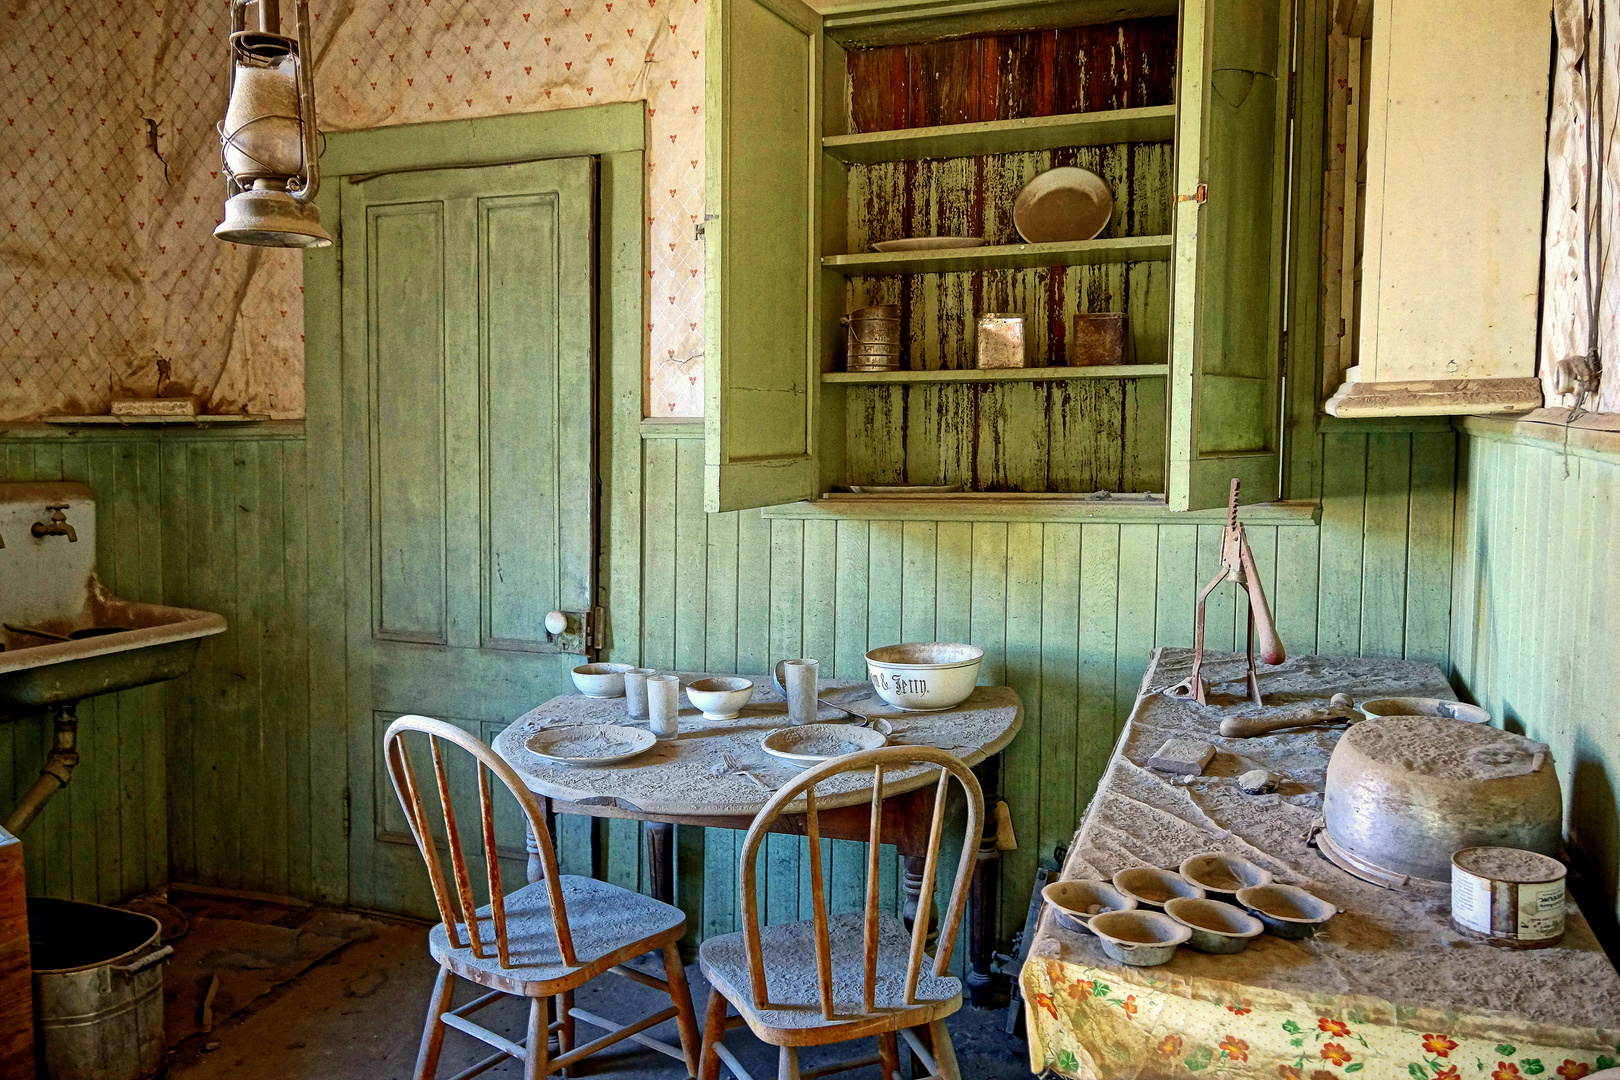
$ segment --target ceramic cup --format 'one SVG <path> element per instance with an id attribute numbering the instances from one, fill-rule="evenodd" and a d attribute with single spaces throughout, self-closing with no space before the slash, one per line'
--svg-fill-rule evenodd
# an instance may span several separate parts
<path id="1" fill-rule="evenodd" d="M 675 738 L 678 732 L 679 696 L 679 676 L 668 674 L 651 674 L 645 678 L 650 729 L 657 739 L 665 741 Z"/>
<path id="2" fill-rule="evenodd" d="M 657 672 L 653 669 L 632 668 L 624 673 L 624 680 L 627 714 L 631 719 L 644 720 L 648 718 L 647 678 Z"/>
<path id="3" fill-rule="evenodd" d="M 780 665 L 784 675 L 783 686 L 788 706 L 789 722 L 796 726 L 817 722 L 817 680 L 819 661 L 812 659 L 792 659 L 782 661 Z"/>

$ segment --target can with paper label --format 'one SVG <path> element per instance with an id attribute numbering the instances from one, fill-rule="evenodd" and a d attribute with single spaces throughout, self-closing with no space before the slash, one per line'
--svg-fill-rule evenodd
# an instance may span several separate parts
<path id="1" fill-rule="evenodd" d="M 1517 948 L 1538 948 L 1556 945 L 1565 931 L 1566 867 L 1556 859 L 1531 851 L 1500 847 L 1469 847 L 1456 852 L 1452 858 L 1452 918 L 1457 928 L 1470 936 L 1494 944 Z"/>

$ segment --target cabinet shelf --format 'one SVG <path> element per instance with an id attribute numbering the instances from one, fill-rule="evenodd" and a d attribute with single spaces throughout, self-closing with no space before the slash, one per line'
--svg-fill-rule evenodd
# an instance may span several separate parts
<path id="1" fill-rule="evenodd" d="M 865 276 L 910 273 L 942 273 L 1068 265 L 1170 261 L 1173 238 L 1169 235 L 1033 244 L 1015 244 L 925 251 L 853 254 L 824 256 L 822 267 L 849 276 Z"/>
<path id="2" fill-rule="evenodd" d="M 1168 141 L 1174 139 L 1175 105 L 1125 109 L 829 136 L 822 139 L 824 152 L 848 164 L 865 164 L 891 161 L 964 157 L 998 153 L 1051 150 L 1062 147 Z"/>
<path id="3" fill-rule="evenodd" d="M 1055 381 L 1085 379 L 1121 379 L 1168 376 L 1168 364 L 1139 364 L 1135 365 L 1103 365 L 1080 367 L 1045 367 L 990 369 L 946 369 L 915 371 L 827 372 L 822 374 L 821 381 L 825 383 L 888 384 L 932 383 L 976 383 L 1022 381 Z"/>

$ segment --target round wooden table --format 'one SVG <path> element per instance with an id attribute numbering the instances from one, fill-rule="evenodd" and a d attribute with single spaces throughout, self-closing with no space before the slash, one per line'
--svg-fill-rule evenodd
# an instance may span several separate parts
<path id="1" fill-rule="evenodd" d="M 527 751 L 524 742 L 541 728 L 610 723 L 641 727 L 647 722 L 628 719 L 625 699 L 594 699 L 575 693 L 554 697 L 520 717 L 496 737 L 492 748 L 516 771 L 548 812 L 646 821 L 652 895 L 666 902 L 673 901 L 673 826 L 677 824 L 745 829 L 771 796 L 744 773 L 753 773 L 775 789 L 793 779 L 803 768 L 766 754 L 759 745 L 764 735 L 788 724 L 786 702 L 769 677 L 756 677 L 753 699 L 735 720 L 707 721 L 686 699 L 683 686 L 706 673 L 679 673 L 682 686 L 679 735 L 620 765 L 590 767 L 556 764 Z M 1008 686 L 978 687 L 962 705 L 939 713 L 907 713 L 882 703 L 866 682 L 834 681 L 821 684 L 822 700 L 844 704 L 891 725 L 890 745 L 927 745 L 949 750 L 975 768 L 985 789 L 987 810 L 993 810 L 998 790 L 995 757 L 1020 730 L 1024 711 L 1017 694 Z M 884 774 L 883 840 L 895 844 L 906 863 L 902 881 L 908 915 L 916 910 L 929 820 L 935 770 L 929 766 Z M 862 770 L 830 778 L 817 787 L 819 825 L 822 836 L 865 841 L 869 824 L 870 774 Z M 969 921 L 970 989 L 980 993 L 988 985 L 990 884 L 985 872 L 994 859 L 994 815 L 986 823 Z M 788 814 L 778 819 L 778 831 L 803 834 L 804 816 Z M 817 718 L 830 723 L 848 719 L 825 705 Z M 538 859 L 530 858 L 530 880 L 539 876 Z M 728 752 L 738 768 L 726 765 Z"/>

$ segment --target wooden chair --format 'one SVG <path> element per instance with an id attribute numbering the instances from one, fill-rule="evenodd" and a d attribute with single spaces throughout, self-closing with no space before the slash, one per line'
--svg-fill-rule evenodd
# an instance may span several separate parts
<path id="1" fill-rule="evenodd" d="M 524 1080 L 540 1080 L 628 1037 L 685 1063 L 689 1072 L 696 1072 L 697 1024 L 677 945 L 685 930 L 685 917 L 678 908 L 603 882 L 558 873 L 554 846 L 538 803 L 508 764 L 478 739 L 445 722 L 411 714 L 394 720 L 384 736 L 386 764 L 409 825 L 422 853 L 442 921 L 429 932 L 430 953 L 439 965 L 414 1074 L 416 1080 L 433 1080 L 446 1028 L 453 1028 L 489 1044 L 497 1052 L 458 1074 L 454 1080 L 465 1080 L 509 1057 L 524 1061 Z M 461 835 L 457 830 L 441 743 L 454 743 L 474 756 L 489 904 L 476 908 Z M 517 800 L 538 849 L 543 878 L 509 894 L 504 893 L 498 867 L 489 772 L 497 776 Z M 669 994 L 671 1006 L 623 1027 L 573 1007 L 573 990 L 606 971 Z M 447 882 L 404 737 L 411 731 L 427 736 L 450 856 L 452 883 Z M 466 1019 L 469 1015 L 509 995 L 530 999 L 526 1040 L 517 1044 Z M 661 948 L 666 979 L 624 966 L 627 960 Z M 456 976 L 491 989 L 460 1008 L 450 1008 Z M 671 1017 L 676 1019 L 682 1045 L 678 1048 L 641 1033 Z M 573 1046 L 576 1018 L 609 1033 L 582 1046 Z M 559 1056 L 548 1058 L 548 1038 L 558 1036 Z M 548 1023 L 547 1000 L 554 999 L 557 1019 Z"/>
<path id="2" fill-rule="evenodd" d="M 961 1008 L 962 984 L 947 972 L 983 830 L 983 796 L 978 782 L 964 762 L 942 749 L 898 745 L 844 756 L 810 769 L 775 794 L 754 819 L 744 841 L 740 879 L 744 930 L 703 941 L 698 962 L 712 988 L 706 1012 L 699 1080 L 718 1080 L 721 1060 L 739 1080 L 753 1080 L 723 1044 L 725 1030 L 745 1023 L 760 1040 L 779 1047 L 778 1080 L 796 1080 L 881 1063 L 885 1080 L 892 1080 L 899 1065 L 898 1035 L 941 1080 L 961 1080 L 944 1018 Z M 883 774 L 919 764 L 939 767 L 918 912 L 909 936 L 899 919 L 878 909 Z M 867 768 L 873 772 L 864 912 L 829 916 L 823 879 L 815 785 L 831 776 Z M 759 848 L 776 819 L 802 796 L 808 839 L 813 919 L 761 928 L 757 906 L 755 864 Z M 939 938 L 938 955 L 925 970 L 925 947 L 950 781 L 954 775 L 966 795 L 967 820 L 961 857 Z M 871 1036 L 877 1035 L 879 1055 L 799 1073 L 797 1049 Z M 741 1015 L 727 1018 L 728 1000 Z"/>

